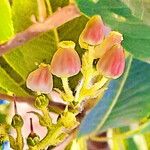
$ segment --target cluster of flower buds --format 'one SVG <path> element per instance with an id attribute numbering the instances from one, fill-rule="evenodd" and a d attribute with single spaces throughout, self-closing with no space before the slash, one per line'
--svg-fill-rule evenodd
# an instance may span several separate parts
<path id="1" fill-rule="evenodd" d="M 108 78 L 116 79 L 117 78 L 121 76 L 124 70 L 125 66 L 125 55 L 123 47 L 121 46 L 121 42 L 123 39 L 122 35 L 118 32 L 114 31 L 110 32 L 108 36 L 105 36 L 105 25 L 104 25 L 102 20 L 101 17 L 96 15 L 97 16 L 93 16 L 87 23 L 85 28 L 81 34 L 80 36 L 79 43 L 82 48 L 88 49 L 89 46 L 94 46 L 94 59 L 100 58 L 99 59 L 99 60 L 96 67 L 99 72 L 99 73 Z"/>
<path id="2" fill-rule="evenodd" d="M 57 121 L 58 125 L 64 128 L 70 129 L 78 125 L 79 123 L 76 118 L 77 113 L 75 113 L 75 109 L 77 109 L 80 103 L 83 99 L 90 98 L 94 95 L 94 98 L 99 96 L 100 90 L 105 84 L 109 79 L 115 79 L 119 77 L 123 74 L 125 66 L 125 53 L 123 48 L 121 45 L 123 38 L 122 34 L 116 31 L 110 31 L 109 34 L 106 34 L 106 27 L 103 22 L 100 16 L 97 15 L 92 17 L 87 23 L 79 38 L 80 47 L 87 50 L 82 58 L 82 67 L 81 64 L 80 58 L 75 48 L 75 43 L 72 41 L 63 41 L 58 44 L 58 48 L 55 53 L 52 59 L 51 64 L 40 64 L 38 68 L 29 74 L 26 83 L 28 88 L 38 93 L 43 93 L 36 97 L 35 103 L 35 107 L 43 112 L 44 116 L 34 112 L 39 118 L 40 124 L 48 128 L 48 129 L 52 129 L 53 124 L 47 108 L 49 104 L 49 100 L 44 94 L 48 94 L 52 91 L 53 87 L 53 75 L 54 75 L 62 79 L 63 89 L 64 87 L 64 92 L 57 89 L 60 93 L 64 101 L 67 101 L 67 108 L 69 104 L 71 109 L 63 111 Z M 82 81 L 76 89 L 75 94 L 70 90 L 68 82 L 68 78 L 78 74 L 81 69 L 83 76 Z M 36 145 L 40 141 L 39 136 L 34 133 L 32 125 L 32 118 L 31 121 L 31 132 L 27 140 L 28 145 L 32 147 Z M 17 114 L 13 117 L 12 126 L 15 128 L 21 128 L 23 124 L 23 119 Z M 96 77 L 98 72 L 98 77 L 103 77 L 98 81 L 90 82 Z M 96 68 L 93 64 L 94 59 L 98 59 L 96 66 Z"/>
<path id="3" fill-rule="evenodd" d="M 41 93 L 47 94 L 51 92 L 53 87 L 53 83 L 52 74 L 57 76 L 58 77 L 62 78 L 66 77 L 67 78 L 75 75 L 78 74 L 81 68 L 81 64 L 80 59 L 78 54 L 75 50 L 75 43 L 71 41 L 63 41 L 59 43 L 59 47 L 55 54 L 54 55 L 51 62 L 51 65 L 43 64 L 39 65 L 39 68 L 29 74 L 29 75 L 26 82 L 27 87 L 33 91 Z"/>
<path id="4" fill-rule="evenodd" d="M 105 77 L 113 79 L 115 79 L 121 76 L 124 70 L 125 66 L 125 55 L 123 47 L 122 48 L 121 43 L 123 39 L 122 35 L 119 32 L 115 31 L 111 31 L 107 36 L 105 32 L 106 27 L 103 22 L 101 17 L 97 15 L 92 17 L 91 18 L 87 23 L 79 38 L 79 43 L 81 47 L 85 49 L 89 49 L 89 47 L 93 47 L 92 59 L 99 59 L 96 68 L 99 73 Z M 78 54 L 75 49 L 75 43 L 71 41 L 63 41 L 59 43 L 58 48 L 53 57 L 50 65 L 44 64 L 39 65 L 39 68 L 34 71 L 30 73 L 27 79 L 27 87 L 33 91 L 34 91 L 46 94 L 51 92 L 53 87 L 53 81 L 52 74 L 62 79 L 63 82 L 67 82 L 66 78 L 71 77 L 77 74 L 78 74 L 81 69 L 81 62 Z M 68 86 L 64 86 L 64 89 L 66 93 L 68 92 L 69 98 L 72 99 L 72 92 L 70 91 L 69 90 Z M 63 78 L 64 78 L 66 79 L 64 81 Z"/>

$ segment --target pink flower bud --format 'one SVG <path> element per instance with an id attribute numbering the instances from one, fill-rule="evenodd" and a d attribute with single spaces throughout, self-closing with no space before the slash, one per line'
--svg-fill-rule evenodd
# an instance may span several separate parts
<path id="1" fill-rule="evenodd" d="M 125 66 L 125 56 L 123 48 L 120 44 L 115 44 L 117 45 L 114 45 L 111 49 L 106 52 L 98 62 L 97 65 L 97 69 L 102 75 L 106 77 L 115 79 L 121 76 L 124 70 Z"/>
<path id="2" fill-rule="evenodd" d="M 53 74 L 59 77 L 70 77 L 75 75 L 79 72 L 81 68 L 81 64 L 80 59 L 78 54 L 75 50 L 74 47 L 75 49 L 75 43 L 71 41 L 64 41 L 59 43 L 59 47 L 55 54 L 54 55 L 51 62 L 51 70 L 52 74 Z"/>
<path id="3" fill-rule="evenodd" d="M 110 33 L 101 44 L 95 47 L 95 54 L 94 58 L 96 59 L 97 58 L 101 58 L 104 53 L 110 49 L 113 45 L 117 44 L 121 44 L 121 43 L 123 39 L 122 34 L 118 32 L 114 31 L 110 32 Z"/>
<path id="4" fill-rule="evenodd" d="M 81 34 L 79 39 L 79 43 L 81 47 L 87 49 L 88 45 L 93 45 L 91 46 L 99 45 L 103 39 L 105 34 L 105 27 L 102 20 L 100 16 L 96 15 L 97 16 L 93 16 L 87 23 L 84 29 Z"/>
<path id="5" fill-rule="evenodd" d="M 29 74 L 29 75 L 26 82 L 27 87 L 33 91 L 44 93 L 46 94 L 51 92 L 53 87 L 53 82 L 52 75 L 50 70 L 50 66 L 49 65 L 41 64 L 38 69 L 37 69 Z"/>

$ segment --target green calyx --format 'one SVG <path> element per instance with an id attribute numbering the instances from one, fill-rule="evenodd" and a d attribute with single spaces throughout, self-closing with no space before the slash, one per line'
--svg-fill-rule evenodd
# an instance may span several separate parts
<path id="1" fill-rule="evenodd" d="M 15 128 L 21 128 L 22 127 L 24 123 L 22 117 L 20 115 L 16 114 L 15 114 L 12 120 L 11 125 Z"/>
<path id="2" fill-rule="evenodd" d="M 72 112 L 66 112 L 61 116 L 60 121 L 64 127 L 69 128 L 71 128 L 77 125 L 78 123 L 76 119 L 75 113 L 74 115 Z"/>
<path id="3" fill-rule="evenodd" d="M 40 142 L 40 137 L 35 133 L 30 133 L 30 134 L 27 139 L 27 142 L 28 146 L 32 146 L 30 147 L 34 146 Z"/>
<path id="4" fill-rule="evenodd" d="M 37 97 L 35 101 L 35 106 L 36 108 L 41 110 L 47 107 L 49 103 L 49 102 L 48 98 L 44 95 L 41 95 Z"/>
<path id="5" fill-rule="evenodd" d="M 58 47 L 63 48 L 69 48 L 74 49 L 75 47 L 75 43 L 72 41 L 61 41 L 63 42 L 59 42 Z"/>

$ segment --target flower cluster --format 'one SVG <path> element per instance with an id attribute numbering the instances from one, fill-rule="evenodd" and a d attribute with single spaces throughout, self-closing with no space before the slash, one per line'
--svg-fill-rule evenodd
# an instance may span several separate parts
<path id="1" fill-rule="evenodd" d="M 108 34 L 106 34 L 106 27 L 103 22 L 100 16 L 96 15 L 91 18 L 87 23 L 79 38 L 79 44 L 81 48 L 86 50 L 83 55 L 81 60 L 75 48 L 76 44 L 72 41 L 63 41 L 58 44 L 58 48 L 54 55 L 52 59 L 51 64 L 40 64 L 38 69 L 30 73 L 27 79 L 27 87 L 33 91 L 43 94 L 49 94 L 53 89 L 58 92 L 63 100 L 67 102 L 65 110 L 60 114 L 60 118 L 58 119 L 57 124 L 53 125 L 53 124 L 48 113 L 45 109 L 47 110 L 48 103 L 47 99 L 41 95 L 37 97 L 35 102 L 35 106 L 42 111 L 45 116 L 43 118 L 38 114 L 41 125 L 45 126 L 49 129 L 53 128 L 53 126 L 57 126 L 61 124 L 62 127 L 68 130 L 76 127 L 79 123 L 75 117 L 82 111 L 82 102 L 88 99 L 99 98 L 106 89 L 107 83 L 110 79 L 115 79 L 119 77 L 123 74 L 125 66 L 125 55 L 123 47 L 121 45 L 123 38 L 121 34 L 116 31 L 112 31 Z M 83 77 L 82 78 L 74 91 L 72 91 L 70 87 L 68 82 L 68 78 L 78 74 L 81 71 Z M 55 88 L 53 88 L 53 75 L 56 76 L 62 80 L 63 91 Z M 58 138 L 62 132 L 62 128 L 59 128 L 59 132 Z M 64 138 L 65 137 L 66 133 L 63 133 Z M 94 62 L 96 59 L 96 65 Z M 47 120 L 51 120 L 48 122 Z M 31 145 L 34 146 L 34 144 Z"/>
<path id="2" fill-rule="evenodd" d="M 73 41 L 62 41 L 58 44 L 58 48 L 53 56 L 52 60 L 50 64 L 45 64 L 41 63 L 38 68 L 29 74 L 26 81 L 26 84 L 28 88 L 35 92 L 37 92 L 37 96 L 35 100 L 35 106 L 38 110 L 42 112 L 42 116 L 39 112 L 31 112 L 38 116 L 40 125 L 47 128 L 48 132 L 44 139 L 40 140 L 39 136 L 33 132 L 32 118 L 30 119 L 31 127 L 31 132 L 28 137 L 27 142 L 29 149 L 43 149 L 49 145 L 54 146 L 56 145 L 66 138 L 71 130 L 75 128 L 79 125 L 80 119 L 76 117 L 80 113 L 86 108 L 87 103 L 94 98 L 99 99 L 107 88 L 107 84 L 109 80 L 118 78 L 123 74 L 125 66 L 125 53 L 121 43 L 123 39 L 122 35 L 116 31 L 112 31 L 108 34 L 106 34 L 106 27 L 103 22 L 101 16 L 95 15 L 88 21 L 79 38 L 79 44 L 81 48 L 85 50 L 85 53 L 83 54 L 81 60 L 75 48 L 76 46 Z M 65 109 L 59 113 L 56 123 L 53 123 L 52 118 L 50 117 L 48 108 L 50 99 L 50 95 L 52 91 L 56 91 L 62 99 L 64 101 Z M 17 132 L 19 137 L 21 137 L 21 129 L 23 125 L 23 121 L 20 115 L 15 114 L 12 121 L 12 125 Z M 72 91 L 69 85 L 68 78 L 77 75 L 80 71 L 83 76 L 76 87 L 75 91 Z M 53 76 L 56 76 L 62 80 L 62 85 L 64 90 L 54 88 L 53 81 Z M 24 145 L 19 146 L 18 143 L 24 140 L 20 139 L 21 140 L 16 142 L 13 146 L 21 149 Z"/>
<path id="3" fill-rule="evenodd" d="M 100 16 L 93 16 L 87 23 L 79 38 L 79 43 L 81 47 L 90 51 L 90 54 L 93 62 L 94 59 L 99 59 L 96 68 L 99 73 L 99 74 L 111 79 L 115 79 L 121 76 L 124 70 L 125 64 L 125 55 L 123 47 L 122 48 L 121 43 L 123 39 L 122 35 L 119 32 L 115 31 L 111 31 L 106 37 L 105 34 L 105 26 Z M 56 52 L 53 57 L 50 65 L 44 64 L 39 65 L 38 69 L 30 73 L 27 79 L 27 87 L 32 90 L 37 92 L 44 93 L 46 94 L 51 92 L 53 87 L 53 83 L 52 74 L 58 77 L 63 79 L 66 78 L 71 77 L 77 74 L 81 71 L 81 62 L 78 54 L 75 49 L 75 43 L 72 41 L 63 41 L 58 44 L 58 49 Z M 90 49 L 92 49 L 92 53 L 91 51 Z M 89 59 L 91 58 L 86 58 Z"/>

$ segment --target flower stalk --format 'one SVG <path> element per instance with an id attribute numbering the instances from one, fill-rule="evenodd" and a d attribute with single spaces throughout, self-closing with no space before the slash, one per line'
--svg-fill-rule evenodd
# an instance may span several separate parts
<path id="1" fill-rule="evenodd" d="M 67 101 L 71 102 L 75 99 L 74 98 L 73 94 L 69 86 L 68 80 L 69 79 L 64 77 L 62 78 L 61 78 L 64 90 L 67 98 L 66 99 Z"/>
<path id="2" fill-rule="evenodd" d="M 43 149 L 48 146 L 50 145 L 54 145 L 52 146 L 56 145 L 56 141 L 58 137 L 62 132 L 63 127 L 61 125 L 57 125 L 56 128 L 55 126 L 53 131 L 48 131 L 47 135 L 44 137 L 46 138 L 44 138 L 35 146 L 30 148 L 29 150 L 39 150 Z"/>

